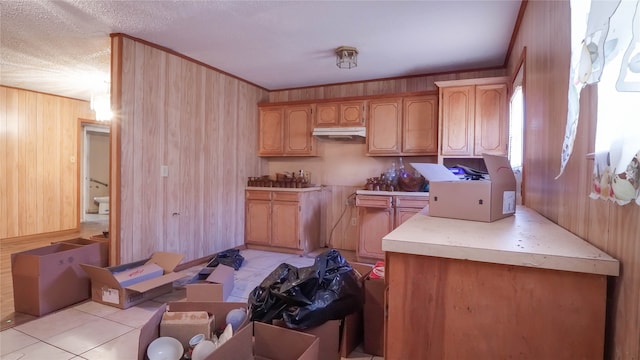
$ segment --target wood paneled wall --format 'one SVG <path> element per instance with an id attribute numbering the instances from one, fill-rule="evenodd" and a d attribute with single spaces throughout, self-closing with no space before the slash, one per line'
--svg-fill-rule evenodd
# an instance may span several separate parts
<path id="1" fill-rule="evenodd" d="M 183 254 L 187 261 L 244 244 L 244 190 L 248 177 L 261 173 L 264 161 L 257 157 L 257 103 L 267 100 L 266 91 L 171 53 L 127 37 L 119 35 L 112 38 L 114 80 L 114 107 L 117 113 L 112 134 L 112 144 L 117 144 L 120 162 L 112 172 L 112 183 L 117 184 L 116 204 L 117 230 L 120 245 L 118 258 L 121 263 L 146 258 L 154 251 L 171 251 Z M 168 177 L 161 177 L 161 166 L 168 166 Z"/>
<path id="2" fill-rule="evenodd" d="M 79 225 L 79 118 L 93 119 L 94 115 L 87 101 L 73 99 L 0 86 L 0 239 L 21 237 L 45 233 L 57 232 L 77 229 Z"/>
<path id="3" fill-rule="evenodd" d="M 525 204 L 621 261 L 621 275 L 616 278 L 611 278 L 608 305 L 608 322 L 605 359 L 640 359 L 640 207 L 632 204 L 621 206 L 600 200 L 591 200 L 588 196 L 590 191 L 593 162 L 584 156 L 594 151 L 597 93 L 594 86 L 584 89 L 581 97 L 580 120 L 573 154 L 563 175 L 558 180 L 553 179 L 559 174 L 561 150 L 566 121 L 570 50 L 570 14 L 569 1 L 529 1 L 509 61 L 508 69 L 511 74 L 515 71 L 520 55 L 526 46 L 525 77 L 525 125 L 524 188 Z"/>

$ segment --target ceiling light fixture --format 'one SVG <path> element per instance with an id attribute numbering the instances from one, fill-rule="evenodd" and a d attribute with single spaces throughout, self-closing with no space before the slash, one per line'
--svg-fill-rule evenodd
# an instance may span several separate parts
<path id="1" fill-rule="evenodd" d="M 336 49 L 336 64 L 338 68 L 345 69 L 349 69 L 357 67 L 357 60 L 358 50 L 354 47 L 345 46 L 341 46 Z"/>

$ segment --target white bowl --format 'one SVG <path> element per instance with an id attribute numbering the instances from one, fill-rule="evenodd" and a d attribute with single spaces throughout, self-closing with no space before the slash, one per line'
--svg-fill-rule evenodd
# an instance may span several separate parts
<path id="1" fill-rule="evenodd" d="M 209 340 L 203 340 L 197 344 L 193 350 L 192 355 L 192 360 L 203 360 L 217 349 L 217 345 L 213 342 Z"/>
<path id="2" fill-rule="evenodd" d="M 181 343 L 177 339 L 170 337 L 160 337 L 151 342 L 147 349 L 147 355 L 150 360 L 180 360 L 184 353 L 184 349 Z"/>

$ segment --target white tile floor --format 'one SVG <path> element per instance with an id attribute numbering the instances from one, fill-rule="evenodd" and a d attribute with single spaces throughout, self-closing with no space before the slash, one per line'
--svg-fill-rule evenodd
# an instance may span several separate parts
<path id="1" fill-rule="evenodd" d="M 177 289 L 170 293 L 125 310 L 89 301 L 85 302 L 4 331 L 0 332 L 0 360 L 59 360 L 67 359 L 108 360 L 135 360 L 137 352 L 139 329 L 149 318 L 158 307 L 167 302 L 183 300 L 185 296 L 184 289 Z M 240 253 L 245 259 L 241 268 L 235 272 L 235 287 L 227 301 L 237 301 L 246 302 L 251 291 L 277 266 L 282 263 L 288 263 L 298 267 L 312 265 L 315 260 L 311 257 L 302 257 L 295 255 L 253 250 L 244 250 Z M 359 360 L 382 360 L 383 358 L 369 355 L 356 350 L 347 358 Z M 195 267 L 184 271 L 193 277 L 201 267 Z"/>

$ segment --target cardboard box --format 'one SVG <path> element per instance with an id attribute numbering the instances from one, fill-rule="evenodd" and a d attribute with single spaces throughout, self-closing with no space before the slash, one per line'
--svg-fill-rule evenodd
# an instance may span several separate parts
<path id="1" fill-rule="evenodd" d="M 319 359 L 326 360 L 340 360 L 341 355 L 340 352 L 340 332 L 341 320 L 330 320 L 320 325 L 312 328 L 300 330 L 298 329 L 294 330 L 296 331 L 316 336 L 319 340 Z M 281 327 L 287 328 L 285 322 L 281 320 L 273 321 L 273 325 Z"/>
<path id="2" fill-rule="evenodd" d="M 179 312 L 204 311 L 208 313 L 212 320 L 212 328 L 215 330 L 222 330 L 226 325 L 226 316 L 232 310 L 240 308 L 247 309 L 247 304 L 240 302 L 197 302 L 181 301 L 179 302 L 171 302 L 159 308 L 141 328 L 140 332 L 138 348 L 138 360 L 144 360 L 148 345 L 154 340 L 160 336 L 160 326 L 163 316 L 166 311 Z M 240 328 L 244 328 L 249 323 L 248 319 Z M 197 334 L 196 332 L 192 336 Z"/>
<path id="3" fill-rule="evenodd" d="M 100 251 L 100 244 L 82 245 L 75 244 L 59 243 L 11 255 L 11 265 L 15 311 L 37 316 L 41 316 L 87 299 L 90 295 L 90 283 L 89 278 L 81 268 L 81 263 L 101 265 L 103 260 Z"/>
<path id="4" fill-rule="evenodd" d="M 215 319 L 205 311 L 182 311 L 178 312 L 168 311 L 163 314 L 160 325 L 160 336 L 173 337 L 180 341 L 185 349 L 189 347 L 189 340 L 194 336 L 198 334 L 204 334 L 206 339 L 211 339 L 211 335 L 215 324 Z"/>
<path id="5" fill-rule="evenodd" d="M 205 280 L 198 282 L 185 285 L 187 301 L 225 301 L 231 293 L 234 287 L 234 268 L 225 265 L 219 264 Z"/>
<path id="6" fill-rule="evenodd" d="M 113 274 L 116 280 L 117 280 L 121 287 L 125 287 L 136 284 L 140 282 L 152 279 L 164 275 L 164 269 L 158 265 L 154 263 L 148 263 L 143 265 L 135 267 L 119 272 L 114 272 Z"/>
<path id="7" fill-rule="evenodd" d="M 362 343 L 363 337 L 363 313 L 362 310 L 346 316 L 343 320 L 330 320 L 319 326 L 313 328 L 301 330 L 295 330 L 314 335 L 318 337 L 320 342 L 319 358 L 325 360 L 340 360 L 341 357 L 347 357 L 356 347 Z M 356 263 L 350 263 L 361 281 L 363 281 L 365 276 L 371 271 L 372 266 L 368 264 Z M 274 325 L 286 327 L 284 321 L 275 321 Z"/>
<path id="8" fill-rule="evenodd" d="M 345 358 L 359 345 L 363 342 L 363 333 L 364 329 L 363 322 L 363 310 L 361 310 L 345 317 L 341 326 L 340 341 L 340 356 Z M 372 265 L 368 264 L 351 262 L 350 264 L 353 268 L 358 276 L 363 286 L 363 299 L 364 297 L 364 280 L 367 275 L 372 269 Z"/>
<path id="9" fill-rule="evenodd" d="M 429 216 L 489 222 L 501 219 L 515 214 L 516 204 L 516 179 L 507 157 L 484 154 L 483 158 L 491 180 L 460 180 L 456 178 L 449 180 L 440 179 L 436 175 L 445 174 L 447 170 L 444 166 L 437 164 L 412 164 L 429 182 Z M 424 167 L 419 165 L 429 165 Z"/>
<path id="10" fill-rule="evenodd" d="M 385 301 L 384 297 L 386 285 L 384 278 L 374 279 L 367 275 L 364 280 L 364 289 L 365 295 L 363 312 L 364 334 L 363 349 L 366 353 L 379 356 L 384 356 L 384 308 Z"/>
<path id="11" fill-rule="evenodd" d="M 213 317 L 212 328 L 213 331 L 223 331 L 226 325 L 226 315 L 232 310 L 240 308 L 247 309 L 247 303 L 237 302 L 209 302 L 177 301 L 179 302 L 171 302 L 167 304 L 169 311 L 177 312 L 196 311 L 206 311 L 209 315 Z M 243 327 L 249 322 L 248 319 L 240 326 Z"/>
<path id="12" fill-rule="evenodd" d="M 99 248 L 100 258 L 100 262 L 94 265 L 105 267 L 109 265 L 109 243 L 108 239 L 95 239 L 77 238 L 65 240 L 60 241 L 52 242 L 52 244 L 65 243 L 77 245 L 90 246 Z"/>
<path id="13" fill-rule="evenodd" d="M 319 355 L 320 341 L 318 338 L 312 335 L 280 327 L 258 322 L 254 322 L 249 326 L 245 327 L 239 331 L 230 339 L 212 353 L 206 360 L 248 360 L 261 359 L 265 360 L 269 359 L 276 360 L 326 360 Z"/>
<path id="14" fill-rule="evenodd" d="M 152 299 L 173 290 L 173 282 L 186 276 L 185 274 L 176 273 L 172 272 L 182 259 L 182 255 L 174 253 L 162 252 L 155 252 L 150 259 L 112 267 L 104 267 L 94 266 L 87 264 L 82 264 L 82 269 L 88 274 L 91 279 L 91 297 L 93 301 L 123 309 L 126 309 L 132 306 Z M 158 265 L 164 269 L 164 275 L 134 284 L 122 287 L 116 278 L 115 274 L 125 270 L 152 263 Z"/>

